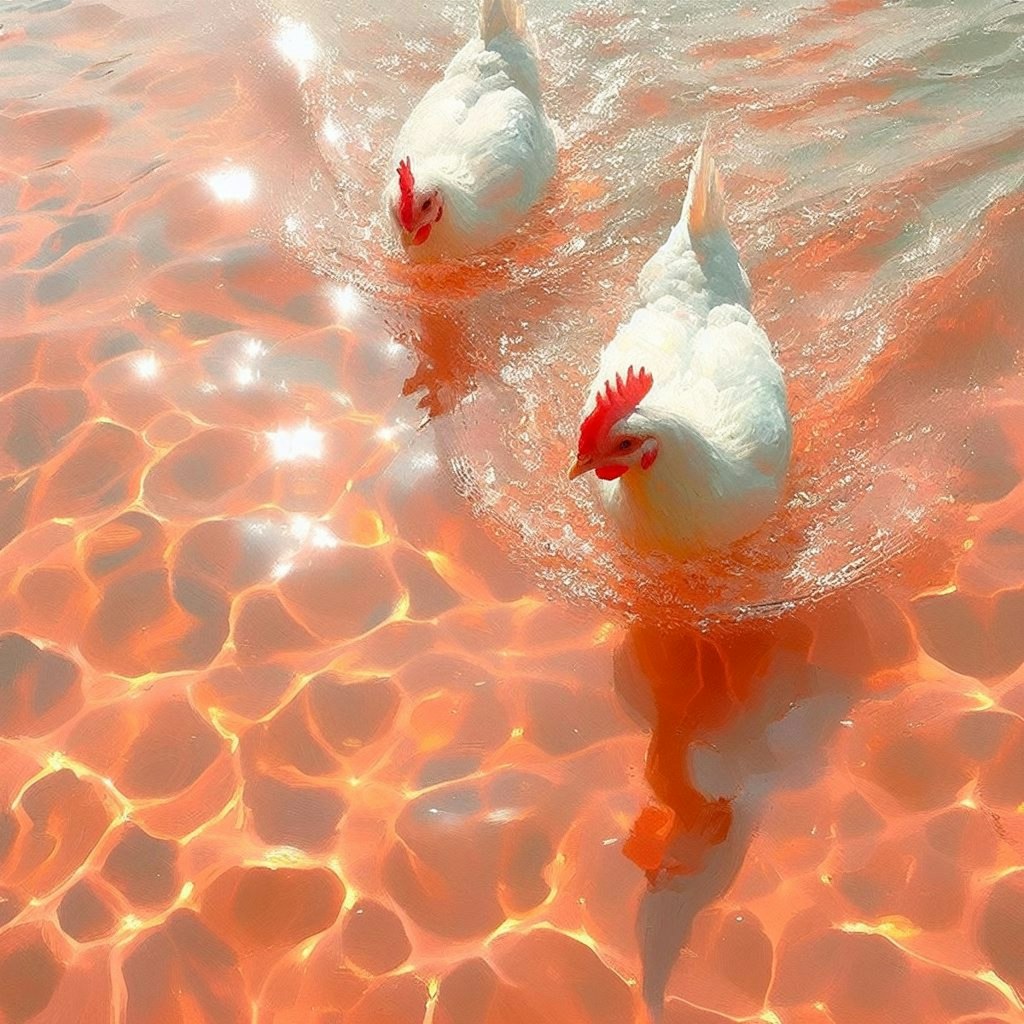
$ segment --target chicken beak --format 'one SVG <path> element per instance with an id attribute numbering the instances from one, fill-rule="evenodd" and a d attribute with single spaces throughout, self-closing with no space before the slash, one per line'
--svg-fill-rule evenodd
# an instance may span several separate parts
<path id="1" fill-rule="evenodd" d="M 573 480 L 594 468 L 591 461 L 580 458 L 576 458 L 570 468 L 568 474 L 570 480 Z"/>

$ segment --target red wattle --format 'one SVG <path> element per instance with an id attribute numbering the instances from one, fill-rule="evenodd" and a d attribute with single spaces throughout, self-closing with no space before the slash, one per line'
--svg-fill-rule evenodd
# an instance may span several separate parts
<path id="1" fill-rule="evenodd" d="M 595 471 L 595 475 L 599 478 L 606 481 L 614 480 L 623 475 L 627 472 L 629 467 L 625 465 L 606 465 L 598 467 Z"/>

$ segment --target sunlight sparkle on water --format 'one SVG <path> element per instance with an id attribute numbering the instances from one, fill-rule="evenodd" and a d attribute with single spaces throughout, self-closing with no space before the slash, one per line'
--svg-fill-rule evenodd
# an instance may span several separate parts
<path id="1" fill-rule="evenodd" d="M 206 175 L 205 180 L 217 199 L 224 203 L 235 202 L 239 203 L 249 201 L 255 194 L 255 177 L 252 171 L 244 167 L 236 167 L 232 166 Z"/>
<path id="2" fill-rule="evenodd" d="M 305 460 L 318 460 L 324 457 L 324 433 L 316 429 L 307 420 L 305 424 L 291 428 L 281 428 L 266 435 L 271 445 L 275 462 L 283 462 Z"/>
<path id="3" fill-rule="evenodd" d="M 380 427 L 376 432 L 377 438 L 385 442 L 389 442 L 394 439 L 398 432 L 397 428 L 393 426 Z"/>
<path id="4" fill-rule="evenodd" d="M 301 544 L 309 543 L 315 549 L 321 550 L 337 548 L 341 542 L 332 531 L 322 524 L 314 521 L 304 515 L 296 515 L 291 518 L 288 529 L 290 536 Z"/>
<path id="5" fill-rule="evenodd" d="M 313 547 L 317 549 L 333 549 L 339 547 L 341 543 L 337 536 L 324 526 L 318 524 L 313 528 L 312 541 Z"/>
<path id="6" fill-rule="evenodd" d="M 313 523 L 308 517 L 300 515 L 293 516 L 289 525 L 289 533 L 297 540 L 301 543 L 306 540 L 312 529 Z"/>
<path id="7" fill-rule="evenodd" d="M 330 145 L 335 145 L 341 140 L 341 128 L 329 117 L 323 122 L 322 133 L 325 139 Z"/>
<path id="8" fill-rule="evenodd" d="M 245 365 L 241 365 L 236 368 L 235 379 L 239 387 L 245 388 L 255 383 L 261 378 L 258 370 L 251 366 Z"/>
<path id="9" fill-rule="evenodd" d="M 148 352 L 137 357 L 134 364 L 134 368 L 137 376 L 144 380 L 152 380 L 157 376 L 160 370 L 160 365 L 159 361 L 154 353 Z"/>
<path id="10" fill-rule="evenodd" d="M 251 363 L 238 363 L 235 368 L 235 381 L 237 386 L 244 389 L 260 381 L 261 375 L 259 368 Z M 255 338 L 250 338 L 243 344 L 243 355 L 250 360 L 258 360 L 267 352 L 266 348 L 262 342 Z"/>
<path id="11" fill-rule="evenodd" d="M 387 443 L 393 441 L 401 434 L 410 430 L 409 424 L 397 419 L 393 424 L 383 426 L 377 429 L 375 435 L 378 439 Z"/>
<path id="12" fill-rule="evenodd" d="M 307 79 L 319 53 L 319 47 L 312 32 L 307 24 L 288 18 L 281 18 L 278 23 L 279 28 L 274 40 L 275 49 L 298 71 L 300 83 Z"/>
<path id="13" fill-rule="evenodd" d="M 330 291 L 330 298 L 332 306 L 339 319 L 346 320 L 352 317 L 360 311 L 363 302 L 352 284 L 342 286 L 333 286 Z"/>

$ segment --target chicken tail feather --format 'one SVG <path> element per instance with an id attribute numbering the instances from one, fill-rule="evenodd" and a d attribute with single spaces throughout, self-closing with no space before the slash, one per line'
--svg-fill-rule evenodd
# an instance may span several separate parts
<path id="1" fill-rule="evenodd" d="M 686 222 L 691 239 L 697 240 L 722 229 L 726 229 L 724 193 L 719 175 L 708 145 L 708 131 L 706 130 L 691 168 L 685 205 Z"/>
<path id="2" fill-rule="evenodd" d="M 486 45 L 507 30 L 517 36 L 524 36 L 526 29 L 525 11 L 521 0 L 481 0 L 480 13 L 480 30 L 483 41 Z"/>

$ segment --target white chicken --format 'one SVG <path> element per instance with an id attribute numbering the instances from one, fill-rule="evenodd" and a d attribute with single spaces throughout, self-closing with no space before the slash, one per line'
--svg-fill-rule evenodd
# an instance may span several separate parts
<path id="1" fill-rule="evenodd" d="M 791 430 L 784 379 L 768 338 L 750 313 L 750 287 L 726 223 L 721 185 L 705 136 L 692 167 L 681 218 L 667 240 L 643 268 L 638 282 L 642 305 L 619 329 L 604 351 L 580 430 L 577 455 L 570 478 L 593 470 L 605 512 L 633 548 L 684 557 L 726 545 L 753 532 L 777 505 L 790 458 Z"/>
<path id="2" fill-rule="evenodd" d="M 467 43 L 452 60 L 441 79 L 423 96 L 400 131 L 393 151 L 397 172 L 386 187 L 383 197 L 394 231 L 411 260 L 426 261 L 462 256 L 489 248 L 516 228 L 544 191 L 556 168 L 556 145 L 553 130 L 542 109 L 536 53 L 528 34 L 521 0 L 481 0 L 479 37 Z"/>

